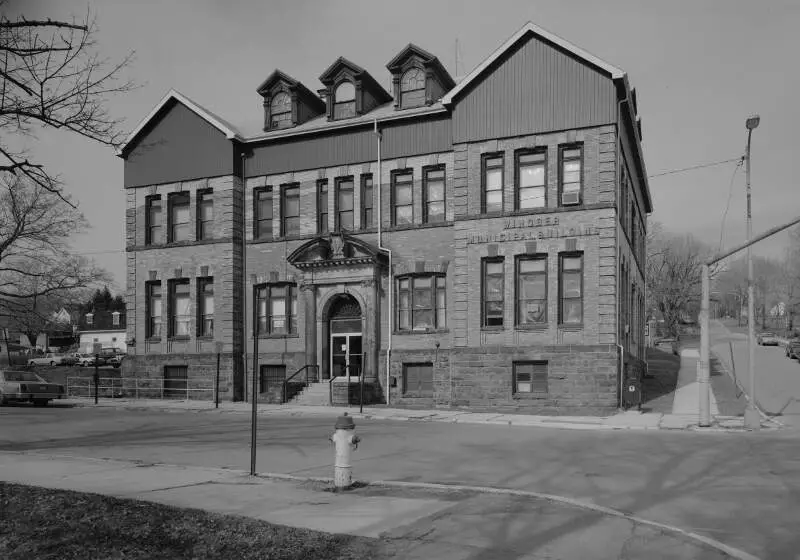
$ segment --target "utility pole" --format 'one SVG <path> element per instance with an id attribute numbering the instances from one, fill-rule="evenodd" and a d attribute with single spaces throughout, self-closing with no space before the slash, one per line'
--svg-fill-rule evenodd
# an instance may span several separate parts
<path id="1" fill-rule="evenodd" d="M 753 267 L 751 245 L 747 245 L 748 281 L 748 349 L 750 396 L 744 417 L 744 424 L 747 429 L 759 430 L 761 424 L 759 415 L 755 405 L 755 311 L 754 300 Z M 745 160 L 746 168 L 747 230 L 747 242 L 750 243 L 752 236 L 751 182 L 751 138 L 752 132 L 759 124 L 760 118 L 757 114 L 746 119 L 746 127 L 748 131 Z"/>

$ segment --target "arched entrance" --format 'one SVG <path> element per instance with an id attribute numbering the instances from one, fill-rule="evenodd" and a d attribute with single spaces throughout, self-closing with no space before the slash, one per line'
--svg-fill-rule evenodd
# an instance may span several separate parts
<path id="1" fill-rule="evenodd" d="M 328 316 L 329 352 L 328 361 L 329 369 L 325 377 L 354 376 L 360 376 L 362 372 L 364 352 L 363 353 L 362 310 L 358 302 L 351 294 L 341 294 L 332 302 Z"/>

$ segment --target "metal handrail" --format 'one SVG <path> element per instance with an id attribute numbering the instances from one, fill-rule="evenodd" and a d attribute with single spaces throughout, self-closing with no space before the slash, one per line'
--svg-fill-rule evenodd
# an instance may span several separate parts
<path id="1" fill-rule="evenodd" d="M 97 389 L 104 393 L 109 392 L 112 398 L 115 394 L 120 395 L 133 393 L 133 398 L 138 399 L 141 393 L 153 395 L 155 392 L 155 398 L 164 398 L 165 391 L 171 394 L 185 393 L 187 401 L 191 393 L 204 392 L 213 392 L 213 385 L 205 387 L 203 383 L 198 383 L 195 379 L 191 384 L 187 381 L 186 387 L 179 389 L 165 386 L 165 378 L 112 377 L 111 377 L 99 377 L 97 381 Z M 65 390 L 66 396 L 83 397 L 80 393 L 87 392 L 87 396 L 91 396 L 91 391 L 94 386 L 94 377 L 67 377 Z"/>
<path id="2" fill-rule="evenodd" d="M 305 371 L 305 385 L 308 386 L 308 370 L 312 368 L 317 370 L 318 366 L 315 364 L 306 364 L 299 369 L 293 374 L 289 377 L 283 380 L 282 387 L 282 397 L 281 404 L 285 404 L 287 401 L 287 391 L 288 383 L 295 377 L 301 373 Z"/>

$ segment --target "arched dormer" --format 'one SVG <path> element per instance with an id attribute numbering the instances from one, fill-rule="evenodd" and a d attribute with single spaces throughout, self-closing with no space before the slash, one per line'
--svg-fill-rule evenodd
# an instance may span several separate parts
<path id="1" fill-rule="evenodd" d="M 263 99 L 264 117 L 263 131 L 269 131 L 292 127 L 305 122 L 314 117 L 323 113 L 325 109 L 324 102 L 301 83 L 279 70 L 276 70 L 256 89 Z"/>
<path id="2" fill-rule="evenodd" d="M 387 69 L 392 73 L 395 108 L 399 110 L 433 104 L 444 95 L 447 91 L 455 86 L 454 81 L 437 57 L 415 45 L 409 44 L 387 64 Z"/>
<path id="3" fill-rule="evenodd" d="M 367 71 L 344 58 L 340 56 L 319 78 L 325 87 L 319 92 L 326 99 L 328 120 L 336 120 L 350 118 L 368 113 L 375 107 L 391 101 L 391 97 L 374 79 Z"/>

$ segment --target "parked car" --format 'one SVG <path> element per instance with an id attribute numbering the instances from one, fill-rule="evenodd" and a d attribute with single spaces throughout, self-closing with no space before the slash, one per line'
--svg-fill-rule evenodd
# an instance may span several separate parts
<path id="1" fill-rule="evenodd" d="M 33 372 L 6 370 L 0 372 L 0 404 L 4 405 L 10 402 L 31 402 L 37 406 L 45 406 L 50 400 L 64 398 L 65 393 L 63 385 L 48 382 Z"/>
<path id="2" fill-rule="evenodd" d="M 69 353 L 62 357 L 62 365 L 69 366 L 73 366 L 78 364 L 80 360 L 80 355 L 76 353 Z"/>
<path id="3" fill-rule="evenodd" d="M 95 366 L 95 361 L 97 364 L 99 366 L 105 365 L 106 362 L 104 358 L 100 357 L 99 360 L 92 354 L 78 354 L 78 365 L 85 367 L 91 367 Z"/>
<path id="4" fill-rule="evenodd" d="M 113 366 L 115 368 L 120 368 L 125 356 L 124 354 L 118 354 L 108 359 L 106 363 L 109 365 Z"/>
<path id="5" fill-rule="evenodd" d="M 787 341 L 785 349 L 786 357 L 792 359 L 800 359 L 800 337 L 793 337 Z"/>
<path id="6" fill-rule="evenodd" d="M 779 341 L 777 337 L 774 333 L 770 332 L 762 332 L 757 335 L 756 340 L 758 345 L 767 346 L 779 346 Z"/>
<path id="7" fill-rule="evenodd" d="M 28 366 L 39 366 L 48 365 L 50 366 L 61 365 L 63 360 L 63 355 L 54 353 L 48 353 L 43 357 L 32 358 L 28 360 Z"/>

